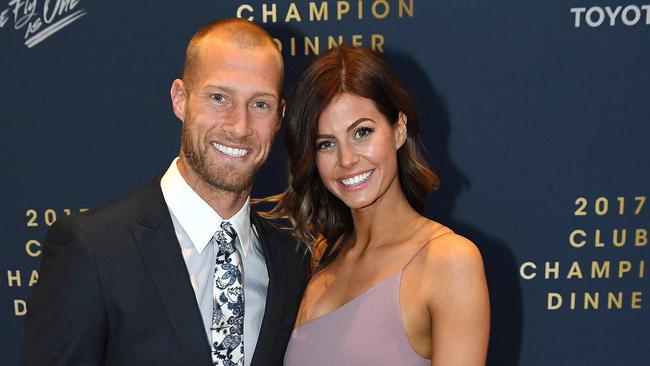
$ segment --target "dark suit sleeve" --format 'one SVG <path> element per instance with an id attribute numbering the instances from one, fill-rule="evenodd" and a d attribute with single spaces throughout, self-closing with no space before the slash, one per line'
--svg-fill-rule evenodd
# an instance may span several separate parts
<path id="1" fill-rule="evenodd" d="M 95 365 L 104 364 L 107 331 L 106 312 L 95 259 L 91 250 L 77 226 L 68 218 L 56 222 L 50 229 L 46 237 L 39 278 L 28 301 L 25 333 L 21 351 L 23 365 Z"/>

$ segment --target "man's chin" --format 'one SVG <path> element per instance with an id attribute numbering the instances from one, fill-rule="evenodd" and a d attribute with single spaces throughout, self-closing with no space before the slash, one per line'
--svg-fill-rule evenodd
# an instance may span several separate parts
<path id="1" fill-rule="evenodd" d="M 240 193 L 251 189 L 254 173 L 250 171 L 241 172 L 230 169 L 221 169 L 211 173 L 209 177 L 204 177 L 204 180 L 213 187 L 217 189 L 233 193 Z"/>
<path id="2" fill-rule="evenodd" d="M 234 193 L 239 193 L 250 190 L 257 169 L 251 164 L 242 164 L 242 162 L 235 162 L 224 159 L 220 159 L 207 155 L 202 155 L 202 159 L 187 159 L 190 169 L 196 173 L 196 176 L 206 184 L 218 190 Z"/>

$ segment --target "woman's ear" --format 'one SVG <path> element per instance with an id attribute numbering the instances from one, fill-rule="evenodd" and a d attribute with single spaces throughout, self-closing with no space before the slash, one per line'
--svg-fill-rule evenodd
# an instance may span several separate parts
<path id="1" fill-rule="evenodd" d="M 400 111 L 398 117 L 398 122 L 394 125 L 395 139 L 395 149 L 397 150 L 405 143 L 407 136 L 407 116 Z"/>

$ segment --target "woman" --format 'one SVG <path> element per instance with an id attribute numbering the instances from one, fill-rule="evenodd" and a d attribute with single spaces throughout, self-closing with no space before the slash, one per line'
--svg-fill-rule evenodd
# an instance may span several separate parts
<path id="1" fill-rule="evenodd" d="M 388 65 L 369 49 L 341 46 L 318 56 L 299 79 L 292 101 L 286 136 L 289 159 L 289 187 L 280 198 L 275 212 L 288 216 L 298 237 L 312 248 L 316 258 L 315 272 L 306 289 L 285 358 L 285 366 L 354 365 L 480 365 L 485 363 L 489 326 L 488 296 L 481 257 L 475 245 L 444 226 L 421 216 L 427 193 L 438 186 L 438 179 L 421 155 L 418 144 L 418 123 L 413 104 Z"/>

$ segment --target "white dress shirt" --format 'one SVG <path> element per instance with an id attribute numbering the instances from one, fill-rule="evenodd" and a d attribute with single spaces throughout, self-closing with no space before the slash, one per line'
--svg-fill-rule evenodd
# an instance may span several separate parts
<path id="1" fill-rule="evenodd" d="M 164 198 L 170 211 L 176 235 L 178 239 L 202 316 L 208 341 L 212 342 L 212 333 L 210 329 L 212 320 L 215 253 L 211 239 L 224 220 L 188 185 L 178 170 L 176 157 L 161 179 L 161 187 Z M 250 365 L 259 334 L 264 313 L 268 284 L 268 273 L 260 242 L 255 229 L 250 223 L 250 214 L 249 197 L 239 211 L 232 217 L 226 220 L 232 224 L 238 235 L 237 248 L 242 256 L 243 266 L 244 310 L 244 360 L 246 366 Z"/>

